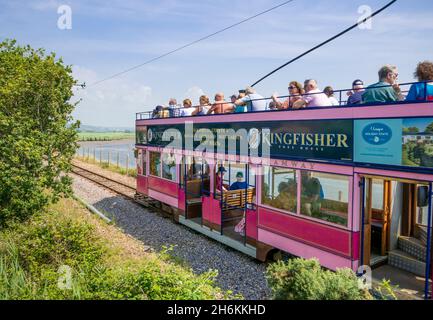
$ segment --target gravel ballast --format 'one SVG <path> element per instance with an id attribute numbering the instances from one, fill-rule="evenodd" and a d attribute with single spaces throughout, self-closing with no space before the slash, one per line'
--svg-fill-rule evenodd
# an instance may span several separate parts
<path id="1" fill-rule="evenodd" d="M 184 263 L 192 268 L 195 273 L 200 274 L 211 270 L 218 270 L 219 274 L 216 283 L 223 289 L 232 291 L 243 295 L 246 300 L 260 300 L 270 298 L 264 274 L 266 265 L 193 231 L 184 226 L 176 224 L 172 221 L 133 202 L 125 199 L 89 181 L 74 175 L 74 191 L 76 195 L 93 206 L 115 222 L 114 223 L 126 233 L 143 242 L 145 246 L 149 246 L 156 251 L 161 251 L 164 246 L 176 246 L 171 254 Z"/>

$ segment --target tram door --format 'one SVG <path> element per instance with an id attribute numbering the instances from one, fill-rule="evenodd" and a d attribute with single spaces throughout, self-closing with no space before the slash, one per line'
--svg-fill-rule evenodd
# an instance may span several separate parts
<path id="1" fill-rule="evenodd" d="M 252 211 L 252 206 L 254 206 L 256 190 L 255 173 L 250 170 L 250 166 L 247 164 L 232 162 L 219 163 L 216 167 L 216 171 L 217 178 L 215 184 L 215 190 L 216 198 L 220 201 L 221 211 L 221 230 L 223 235 L 242 243 L 246 243 L 248 234 L 247 230 L 247 226 L 249 218 L 248 213 Z"/>
<path id="2" fill-rule="evenodd" d="M 210 186 L 209 166 L 203 158 L 193 157 L 185 157 L 183 167 L 184 172 L 183 176 L 185 189 L 185 218 L 198 224 L 202 225 L 202 197 L 209 192 Z"/>
<path id="3" fill-rule="evenodd" d="M 392 193 L 391 188 L 392 182 L 388 180 L 368 178 L 364 178 L 364 202 L 362 210 L 363 216 L 363 264 L 373 266 L 386 262 L 390 244 L 390 233 L 391 213 Z"/>

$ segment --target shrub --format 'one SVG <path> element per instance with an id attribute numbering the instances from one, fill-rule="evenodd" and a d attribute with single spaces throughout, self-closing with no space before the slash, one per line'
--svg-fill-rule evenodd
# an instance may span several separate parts
<path id="1" fill-rule="evenodd" d="M 15 41 L 0 42 L 0 227 L 15 221 L 23 221 L 71 192 L 71 179 L 62 173 L 71 171 L 70 162 L 76 150 L 77 132 L 78 122 L 74 122 L 71 115 L 75 106 L 69 102 L 73 94 L 72 89 L 75 82 L 72 76 L 72 70 L 53 54 L 47 54 L 43 51 L 17 45 Z"/>
<path id="2" fill-rule="evenodd" d="M 225 292 L 214 286 L 214 280 L 217 274 L 213 271 L 197 276 L 191 270 L 171 262 L 164 251 L 162 254 L 147 254 L 139 257 L 118 259 L 119 251 L 126 248 L 110 245 L 110 235 L 119 236 L 114 233 L 106 235 L 107 229 L 101 233 L 101 228 L 113 228 L 112 226 L 99 227 L 84 220 L 82 215 L 79 219 L 51 211 L 34 217 L 25 223 L 14 225 L 0 233 L 0 299 L 38 299 L 61 300 L 65 299 L 114 300 L 132 300 L 147 299 L 170 300 L 205 300 L 239 298 L 232 296 L 231 292 Z M 58 269 L 66 265 L 71 272 L 70 287 L 65 289 L 58 285 L 62 275 Z M 97 237 L 96 228 L 100 233 Z"/>
<path id="3" fill-rule="evenodd" d="M 272 291 L 274 299 L 279 300 L 355 300 L 370 299 L 369 294 L 359 289 L 358 280 L 353 271 L 349 269 L 345 269 L 339 270 L 335 273 L 328 270 L 323 270 L 317 260 L 292 259 L 286 262 L 280 261 L 269 266 L 266 272 L 268 283 Z"/>

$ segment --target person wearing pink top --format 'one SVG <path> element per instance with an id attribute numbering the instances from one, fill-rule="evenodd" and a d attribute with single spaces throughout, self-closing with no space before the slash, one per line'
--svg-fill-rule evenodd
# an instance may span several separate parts
<path id="1" fill-rule="evenodd" d="M 310 107 L 331 107 L 332 105 L 327 95 L 318 89 L 317 81 L 313 80 L 306 80 L 304 83 L 305 92 L 308 93 L 298 101 L 293 104 L 293 109 L 300 109 Z"/>

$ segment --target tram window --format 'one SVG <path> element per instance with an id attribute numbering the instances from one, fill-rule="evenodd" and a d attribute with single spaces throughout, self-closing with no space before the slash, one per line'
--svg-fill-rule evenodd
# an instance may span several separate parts
<path id="1" fill-rule="evenodd" d="M 139 170 L 138 174 L 144 176 L 148 175 L 147 174 L 147 157 L 146 150 L 139 150 L 138 159 L 138 163 L 139 167 L 138 170 Z"/>
<path id="2" fill-rule="evenodd" d="M 298 189 L 297 185 L 296 170 L 273 167 L 264 167 L 262 189 L 262 204 L 275 208 L 284 210 L 293 213 L 297 213 L 297 191 Z"/>
<path id="3" fill-rule="evenodd" d="M 150 174 L 153 176 L 157 177 L 161 177 L 161 157 L 160 153 L 152 152 L 149 153 L 150 157 Z"/>
<path id="4" fill-rule="evenodd" d="M 176 182 L 177 178 L 177 170 L 176 161 L 174 155 L 164 154 L 163 153 L 162 162 L 162 178 L 175 182 Z"/>
<path id="5" fill-rule="evenodd" d="M 313 172 L 303 171 L 301 177 L 302 184 L 301 205 L 301 214 L 332 223 L 344 226 L 348 226 L 348 209 L 349 187 L 349 178 L 345 176 Z"/>
<path id="6" fill-rule="evenodd" d="M 244 189 L 246 185 L 249 188 L 256 188 L 255 177 L 255 173 L 251 170 L 247 170 L 247 164 L 240 163 L 234 162 L 218 162 L 215 168 L 215 174 L 217 175 L 220 168 L 224 167 L 226 171 L 223 178 L 222 182 L 225 189 L 230 190 L 238 190 L 240 186 Z M 215 191 L 220 189 L 218 188 L 221 186 L 217 186 L 217 179 L 215 179 Z M 239 180 L 238 174 L 242 173 L 242 178 Z"/>

